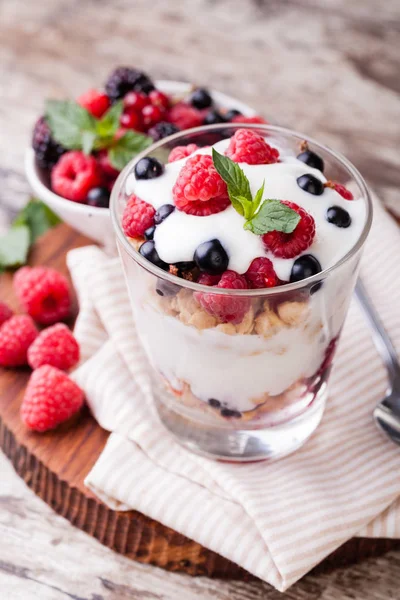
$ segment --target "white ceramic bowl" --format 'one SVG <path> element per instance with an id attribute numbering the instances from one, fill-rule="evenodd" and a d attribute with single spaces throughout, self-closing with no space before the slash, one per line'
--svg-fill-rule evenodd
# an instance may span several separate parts
<path id="1" fill-rule="evenodd" d="M 93 207 L 66 199 L 56 194 L 50 190 L 36 164 L 33 149 L 28 147 L 25 154 L 25 172 L 29 183 L 35 195 L 48 205 L 63 221 L 79 232 L 104 246 L 111 248 L 115 245 L 114 234 L 111 222 L 109 209 Z M 236 99 L 212 89 L 211 93 L 217 107 L 238 110 L 245 116 L 252 116 L 256 113 L 252 108 Z M 190 91 L 193 85 L 184 82 L 159 80 L 155 82 L 158 89 L 168 94 L 178 95 L 187 95 Z"/>

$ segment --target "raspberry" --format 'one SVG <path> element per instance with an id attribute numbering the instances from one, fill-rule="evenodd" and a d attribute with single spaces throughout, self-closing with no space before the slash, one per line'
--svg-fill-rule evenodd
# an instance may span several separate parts
<path id="1" fill-rule="evenodd" d="M 205 293 L 195 292 L 194 296 L 205 311 L 217 318 L 224 323 L 230 322 L 236 324 L 240 323 L 250 306 L 250 299 L 245 297 L 229 296 L 219 295 L 211 293 Z M 230 270 L 224 272 L 219 283 L 213 287 L 227 289 L 248 289 L 246 278 L 242 275 Z"/>
<path id="2" fill-rule="evenodd" d="M 54 168 L 51 173 L 51 182 L 53 191 L 63 197 L 76 202 L 85 202 L 90 189 L 100 186 L 102 182 L 101 172 L 94 157 L 85 155 L 82 151 L 71 151 L 63 155 Z"/>
<path id="3" fill-rule="evenodd" d="M 292 202 L 286 201 L 281 202 L 297 212 L 301 217 L 299 222 L 292 233 L 285 233 L 278 231 L 272 231 L 265 234 L 262 237 L 265 246 L 269 250 L 276 256 L 282 258 L 292 258 L 304 251 L 312 244 L 315 234 L 315 222 L 312 216 L 303 208 Z"/>
<path id="4" fill-rule="evenodd" d="M 28 349 L 39 333 L 31 317 L 24 315 L 18 315 L 12 317 L 5 322 L 0 329 L 0 366 L 7 367 L 13 367 L 27 364 L 27 353 Z"/>
<path id="5" fill-rule="evenodd" d="M 154 142 L 158 141 L 164 138 L 174 134 L 181 130 L 175 125 L 164 121 L 161 121 L 155 125 L 148 130 L 148 135 L 151 136 Z"/>
<path id="6" fill-rule="evenodd" d="M 134 237 L 143 236 L 146 230 L 154 225 L 154 216 L 156 212 L 153 206 L 142 200 L 133 193 L 129 198 L 125 207 L 122 218 L 122 227 L 125 234 L 129 237 Z"/>
<path id="7" fill-rule="evenodd" d="M 9 319 L 13 316 L 13 312 L 10 308 L 6 303 L 0 301 L 0 326 Z"/>
<path id="8" fill-rule="evenodd" d="M 170 108 L 167 114 L 167 118 L 166 120 L 174 124 L 181 129 L 187 129 L 199 126 L 202 124 L 203 118 L 202 113 L 193 107 L 183 102 L 179 102 Z"/>
<path id="9" fill-rule="evenodd" d="M 102 117 L 104 113 L 108 110 L 110 106 L 110 102 L 109 97 L 105 94 L 95 89 L 91 89 L 84 93 L 77 99 L 77 103 L 83 107 L 91 114 L 95 117 L 98 118 Z"/>
<path id="10" fill-rule="evenodd" d="M 278 162 L 279 158 L 279 154 L 278 150 L 269 146 L 261 135 L 249 129 L 238 129 L 232 137 L 229 145 L 225 153 L 230 159 L 238 163 L 257 164 L 270 164 Z"/>
<path id="11" fill-rule="evenodd" d="M 68 370 L 78 363 L 80 355 L 79 345 L 72 333 L 66 325 L 59 323 L 42 331 L 30 347 L 28 351 L 28 362 L 32 369 L 36 369 L 41 366 L 47 364 L 62 370 Z"/>
<path id="12" fill-rule="evenodd" d="M 189 157 L 179 174 L 173 189 L 173 195 L 176 207 L 189 214 L 200 216 L 207 216 L 224 210 L 230 203 L 227 191 L 227 186 L 215 169 L 211 156 L 198 154 L 191 157 Z"/>
<path id="13" fill-rule="evenodd" d="M 168 158 L 168 162 L 174 162 L 180 160 L 189 156 L 200 148 L 195 144 L 189 144 L 185 146 L 177 146 L 171 150 Z"/>
<path id="14" fill-rule="evenodd" d="M 345 186 L 339 183 L 332 181 L 327 181 L 324 185 L 329 188 L 333 189 L 338 193 L 345 199 L 350 201 L 354 199 L 352 192 L 348 190 Z"/>
<path id="15" fill-rule="evenodd" d="M 13 283 L 16 295 L 23 309 L 37 322 L 44 325 L 50 325 L 69 316 L 71 304 L 70 290 L 67 278 L 65 276 L 54 269 L 45 267 L 23 267 L 16 272 Z"/>
<path id="16" fill-rule="evenodd" d="M 118 67 L 112 72 L 107 81 L 105 87 L 106 92 L 113 103 L 124 96 L 131 91 L 141 92 L 147 94 L 154 89 L 154 85 L 149 77 L 144 73 L 136 69 L 128 67 Z"/>
<path id="17" fill-rule="evenodd" d="M 62 371 L 49 365 L 43 365 L 33 372 L 27 386 L 21 407 L 21 418 L 23 422 L 29 429 L 42 432 L 52 429 L 70 418 L 81 409 L 84 401 L 83 391 Z"/>
<path id="18" fill-rule="evenodd" d="M 268 122 L 263 117 L 259 116 L 250 116 L 236 115 L 232 120 L 233 123 L 237 123 L 256 124 L 267 124 Z"/>
<path id="19" fill-rule="evenodd" d="M 276 286 L 278 283 L 278 278 L 276 274 L 271 261 L 265 257 L 261 257 L 253 259 L 245 275 L 250 287 L 253 288 L 267 288 Z"/>
<path id="20" fill-rule="evenodd" d="M 97 156 L 97 162 L 100 169 L 104 176 L 108 179 L 110 178 L 114 180 L 119 175 L 119 171 L 114 168 L 111 164 L 109 159 L 107 150 L 101 150 Z"/>
<path id="21" fill-rule="evenodd" d="M 197 282 L 197 283 L 208 286 L 213 286 L 218 284 L 221 278 L 221 275 L 214 275 L 206 273 L 201 273 Z"/>
<path id="22" fill-rule="evenodd" d="M 43 168 L 48 169 L 52 169 L 62 155 L 66 152 L 65 148 L 56 142 L 52 136 L 51 131 L 44 117 L 41 117 L 36 123 L 34 127 L 32 139 L 32 145 L 38 165 Z"/>

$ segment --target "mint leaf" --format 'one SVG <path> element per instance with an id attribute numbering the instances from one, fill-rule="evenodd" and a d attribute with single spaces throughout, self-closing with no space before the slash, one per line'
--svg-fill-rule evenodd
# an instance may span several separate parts
<path id="1" fill-rule="evenodd" d="M 13 227 L 4 235 L 0 237 L 0 269 L 13 268 L 25 264 L 30 246 L 30 232 L 28 226 L 23 224 Z"/>
<path id="2" fill-rule="evenodd" d="M 53 100 L 49 100 L 46 105 L 45 116 L 51 130 L 53 136 L 60 144 L 69 149 L 79 150 L 83 148 L 83 141 L 82 137 L 84 132 L 90 132 L 96 135 L 96 120 L 87 110 L 75 102 L 67 100 L 63 101 Z M 88 148 L 88 138 L 86 135 L 86 145 Z"/>
<path id="3" fill-rule="evenodd" d="M 30 243 L 32 244 L 36 239 L 42 235 L 49 229 L 61 222 L 58 216 L 53 213 L 49 207 L 39 200 L 31 199 L 20 212 L 14 221 L 12 227 L 15 228 L 24 225 L 28 227 L 30 234 Z"/>
<path id="4" fill-rule="evenodd" d="M 280 231 L 284 233 L 289 233 L 293 232 L 300 220 L 300 215 L 295 211 L 278 200 L 272 199 L 268 199 L 263 202 L 258 213 L 245 223 L 244 228 L 258 235 L 262 235 L 271 231 Z"/>
<path id="5" fill-rule="evenodd" d="M 113 105 L 105 114 L 102 118 L 96 121 L 96 131 L 97 135 L 101 138 L 106 138 L 113 137 L 119 127 L 119 123 L 121 115 L 123 111 L 123 104 L 122 99 Z"/>
<path id="6" fill-rule="evenodd" d="M 114 168 L 120 171 L 129 163 L 132 158 L 152 144 L 153 140 L 148 136 L 132 131 L 128 131 L 121 137 L 109 151 L 108 156 L 111 163 Z"/>
<path id="7" fill-rule="evenodd" d="M 237 196 L 229 194 L 229 187 L 228 192 L 231 203 L 235 210 L 241 215 L 246 217 L 248 214 L 252 214 L 252 202 L 243 196 Z"/>
<path id="8" fill-rule="evenodd" d="M 97 136 L 95 132 L 89 131 L 83 131 L 82 134 L 81 139 L 82 149 L 83 151 L 86 155 L 90 155 L 93 149 Z"/>
<path id="9" fill-rule="evenodd" d="M 260 205 L 263 197 L 265 184 L 265 180 L 264 180 L 262 185 L 256 193 L 256 194 L 253 200 L 254 209 L 254 213 L 253 214 L 256 212 Z"/>
<path id="10" fill-rule="evenodd" d="M 228 187 L 228 193 L 235 210 L 246 218 L 250 218 L 254 212 L 252 212 L 252 204 L 253 200 L 248 179 L 247 178 L 240 166 L 229 158 L 220 154 L 213 147 L 212 152 L 212 157 L 215 168 Z M 236 199 L 236 201 L 232 202 L 232 197 Z M 242 197 L 245 201 L 244 203 L 240 200 Z"/>

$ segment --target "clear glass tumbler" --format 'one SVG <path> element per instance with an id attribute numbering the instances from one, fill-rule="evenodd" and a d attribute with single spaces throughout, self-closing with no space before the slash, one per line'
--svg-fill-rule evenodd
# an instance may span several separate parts
<path id="1" fill-rule="evenodd" d="M 182 132 L 156 143 L 131 162 L 120 175 L 112 192 L 111 213 L 138 333 L 152 368 L 155 405 L 161 421 L 180 443 L 197 453 L 218 459 L 240 462 L 280 457 L 299 448 L 314 431 L 321 420 L 328 393 L 327 385 L 337 343 L 356 281 L 362 249 L 370 228 L 372 217 L 371 201 L 365 182 L 357 170 L 345 158 L 301 134 L 274 126 L 246 126 L 265 136 L 271 136 L 281 146 L 298 151 L 299 143 L 304 140 L 324 159 L 327 177 L 344 183 L 366 206 L 366 220 L 361 234 L 354 246 L 337 264 L 306 280 L 268 289 L 238 290 L 211 288 L 179 278 L 153 265 L 139 254 L 134 243 L 126 238 L 121 228 L 121 216 L 127 199 L 125 184 L 137 161 L 148 155 L 166 162 L 170 149 L 185 144 L 209 145 L 234 134 L 239 126 L 218 124 Z M 215 294 L 235 301 L 245 315 L 240 323 L 221 323 L 202 309 L 199 299 L 202 294 Z"/>

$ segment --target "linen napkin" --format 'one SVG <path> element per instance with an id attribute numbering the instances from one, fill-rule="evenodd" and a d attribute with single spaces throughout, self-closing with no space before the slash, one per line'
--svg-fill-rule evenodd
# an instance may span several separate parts
<path id="1" fill-rule="evenodd" d="M 353 536 L 400 537 L 400 451 L 378 431 L 372 419 L 372 409 L 385 392 L 387 383 L 385 370 L 372 343 L 370 332 L 356 303 L 352 303 L 337 352 L 326 411 L 320 427 L 301 450 L 273 463 L 233 464 L 216 462 L 191 454 L 180 446 L 164 429 L 153 412 L 148 363 L 138 340 L 119 259 L 107 257 L 99 248 L 91 246 L 71 251 L 67 260 L 79 298 L 81 308 L 75 331 L 82 348 L 83 363 L 72 376 L 84 390 L 94 416 L 102 427 L 112 432 L 106 446 L 86 479 L 86 484 L 110 507 L 120 510 L 136 509 L 224 556 L 282 591 L 286 589 L 340 545 Z M 400 234 L 396 224 L 376 201 L 374 224 L 364 255 L 362 273 L 367 288 L 399 352 L 400 348 L 400 322 L 397 308 L 400 303 Z"/>

